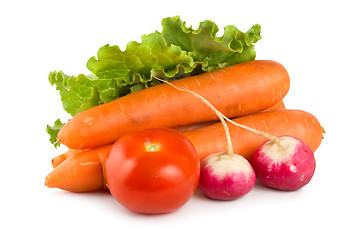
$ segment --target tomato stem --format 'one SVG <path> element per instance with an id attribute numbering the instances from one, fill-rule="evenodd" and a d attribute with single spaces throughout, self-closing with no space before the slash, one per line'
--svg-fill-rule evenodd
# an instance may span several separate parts
<path id="1" fill-rule="evenodd" d="M 156 152 L 160 150 L 160 149 L 158 145 L 158 144 L 153 143 L 151 144 L 146 144 L 145 147 L 145 151 L 148 152 Z"/>

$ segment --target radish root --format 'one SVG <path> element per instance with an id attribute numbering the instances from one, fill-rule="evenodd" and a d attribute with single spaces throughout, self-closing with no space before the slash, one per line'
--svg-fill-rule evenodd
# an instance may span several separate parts
<path id="1" fill-rule="evenodd" d="M 219 111 L 207 100 L 200 95 L 194 92 L 183 87 L 178 87 L 171 83 L 162 79 L 155 77 L 158 80 L 162 82 L 166 83 L 179 90 L 191 93 L 192 94 L 203 101 L 204 103 L 214 111 L 220 120 L 226 134 L 227 142 L 227 151 L 229 155 L 233 158 L 234 154 L 232 143 L 230 135 L 229 129 L 225 121 L 224 115 Z"/>

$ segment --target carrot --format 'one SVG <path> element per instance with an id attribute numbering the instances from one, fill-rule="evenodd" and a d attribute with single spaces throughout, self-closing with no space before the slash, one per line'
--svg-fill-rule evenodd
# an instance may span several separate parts
<path id="1" fill-rule="evenodd" d="M 67 159 L 50 173 L 45 180 L 48 187 L 55 187 L 70 191 L 77 192 L 92 191 L 106 188 L 105 178 L 102 174 L 102 166 L 104 165 L 107 152 L 111 145 L 79 153 Z M 318 121 L 312 114 L 299 110 L 277 110 L 275 111 L 263 112 L 233 119 L 236 122 L 276 135 L 288 135 L 296 137 L 304 141 L 315 151 L 321 143 L 323 130 Z M 213 153 L 226 151 L 227 145 L 225 133 L 220 122 L 212 125 L 183 133 L 192 143 L 196 149 L 199 156 L 200 160 Z M 227 124 L 231 135 L 234 151 L 249 160 L 256 149 L 263 143 L 269 139 L 265 138 L 231 124 Z"/>
<path id="2" fill-rule="evenodd" d="M 51 161 L 53 168 L 55 168 L 61 163 L 67 159 L 81 152 L 89 150 L 90 149 L 68 149 L 65 153 L 61 154 L 58 156 L 54 157 Z M 174 129 L 180 132 L 184 132 L 196 129 L 214 124 L 220 121 L 210 121 L 212 122 L 207 122 L 191 124 L 186 126 L 175 127 Z M 273 106 L 262 111 L 269 111 L 276 110 L 285 109 L 285 106 L 282 100 L 281 101 L 277 103 Z"/>
<path id="3" fill-rule="evenodd" d="M 102 105 L 91 108 L 76 115 L 60 129 L 57 140 L 71 149 L 93 148 L 115 142 L 119 137 L 127 133 L 152 127 L 169 127 L 182 126 L 194 123 L 218 120 L 216 114 L 207 106 L 203 102 L 196 99 L 190 93 L 179 91 L 166 84 L 160 84 L 125 96 Z M 281 100 L 288 92 L 290 83 L 288 73 L 282 65 L 274 61 L 268 60 L 254 60 L 194 76 L 172 81 L 173 84 L 179 87 L 183 87 L 198 93 L 208 100 L 220 111 L 228 117 L 232 118 L 246 115 L 263 110 L 272 106 Z"/>
<path id="4" fill-rule="evenodd" d="M 217 123 L 221 122 L 219 120 L 217 121 L 211 121 L 198 123 L 194 123 L 184 126 L 178 126 L 174 128 L 176 130 L 182 133 L 183 132 L 194 130 L 199 128 L 204 127 Z M 262 112 L 285 109 L 285 106 L 283 100 L 281 100 L 281 101 L 270 107 L 264 110 L 262 110 Z"/>
<path id="5" fill-rule="evenodd" d="M 314 152 L 319 146 L 323 136 L 323 129 L 318 121 L 314 116 L 307 112 L 299 110 L 277 110 L 275 111 L 263 112 L 233 119 L 236 122 L 264 132 L 279 136 L 286 135 L 292 136 L 300 139 L 307 143 Z M 194 144 L 200 160 L 211 154 L 219 152 L 226 151 L 227 147 L 225 133 L 221 124 L 218 123 L 213 125 L 182 133 Z M 250 160 L 256 149 L 262 144 L 268 140 L 247 130 L 238 127 L 232 124 L 228 124 L 230 133 L 234 148 L 234 152 Z"/>
<path id="6" fill-rule="evenodd" d="M 263 112 L 271 111 L 276 110 L 281 110 L 286 109 L 285 105 L 283 100 L 280 101 L 272 106 L 262 111 Z"/>
<path id="7" fill-rule="evenodd" d="M 67 159 L 79 153 L 90 149 L 68 149 L 65 153 L 61 154 L 58 156 L 54 157 L 51 161 L 53 168 L 55 168 L 61 163 Z M 184 132 L 196 129 L 214 124 L 220 122 L 218 121 L 209 121 L 211 122 L 196 123 L 185 126 L 175 127 L 174 129 L 180 132 Z M 272 106 L 271 107 L 264 110 L 261 112 L 276 110 L 285 109 L 285 106 L 283 101 L 281 99 L 281 101 Z"/>
<path id="8" fill-rule="evenodd" d="M 65 153 L 61 154 L 58 156 L 54 157 L 51 161 L 53 168 L 55 168 L 61 163 L 68 158 L 73 156 L 79 153 L 80 152 L 88 150 L 89 149 L 68 149 Z M 185 126 L 183 126 L 175 127 L 174 129 L 180 132 L 184 132 L 196 129 L 214 124 L 220 122 L 218 121 L 209 121 L 211 122 L 196 123 Z M 261 112 L 276 110 L 285 109 L 285 105 L 282 99 L 281 101 L 272 106 L 271 107 L 264 110 Z"/>
<path id="9" fill-rule="evenodd" d="M 45 183 L 46 186 L 52 188 L 54 187 L 73 192 L 87 192 L 99 190 L 106 189 L 106 183 L 104 178 L 103 169 L 106 157 L 111 145 L 107 145 L 102 147 L 85 151 L 79 152 L 68 158 L 60 164 L 50 173 L 46 176 Z"/>
<path id="10" fill-rule="evenodd" d="M 65 153 L 61 154 L 58 156 L 54 157 L 51 161 L 53 168 L 55 168 L 64 161 L 68 158 L 69 158 L 79 153 L 80 152 L 88 150 L 86 149 L 68 149 Z"/>

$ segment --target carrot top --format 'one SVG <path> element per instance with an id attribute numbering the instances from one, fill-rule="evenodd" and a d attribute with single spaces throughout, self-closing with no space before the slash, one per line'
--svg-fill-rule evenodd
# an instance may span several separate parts
<path id="1" fill-rule="evenodd" d="M 96 56 L 90 58 L 86 66 L 91 73 L 87 75 L 83 74 L 76 76 L 67 75 L 60 71 L 52 71 L 49 75 L 49 81 L 51 85 L 55 85 L 60 94 L 64 110 L 72 116 L 89 108 L 111 101 L 135 91 L 141 90 L 150 86 L 161 84 L 154 77 L 171 80 L 214 70 L 239 63 L 254 60 L 256 56 L 254 44 L 261 39 L 260 30 L 260 25 L 255 24 L 246 32 L 242 32 L 232 25 L 224 27 L 224 34 L 220 37 L 215 36 L 219 30 L 214 22 L 207 20 L 200 23 L 197 30 L 187 26 L 178 16 L 162 19 L 162 32 L 157 31 L 141 37 L 142 42 L 130 41 L 123 52 L 118 46 L 106 45 L 100 48 Z M 56 140 L 56 134 L 63 124 L 57 119 L 53 127 L 47 126 L 47 131 L 50 135 L 50 140 L 56 146 L 60 145 Z"/>

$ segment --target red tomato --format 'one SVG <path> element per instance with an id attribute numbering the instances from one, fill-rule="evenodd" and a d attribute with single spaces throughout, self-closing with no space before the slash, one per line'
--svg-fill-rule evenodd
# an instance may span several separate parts
<path id="1" fill-rule="evenodd" d="M 105 172 L 108 188 L 117 201 L 127 208 L 136 212 L 150 214 L 167 213 L 176 210 L 185 204 L 193 194 L 198 185 L 200 166 L 196 150 L 187 138 L 175 130 L 164 128 L 153 128 L 123 136 L 118 141 L 114 143 L 108 155 L 106 162 Z"/>

